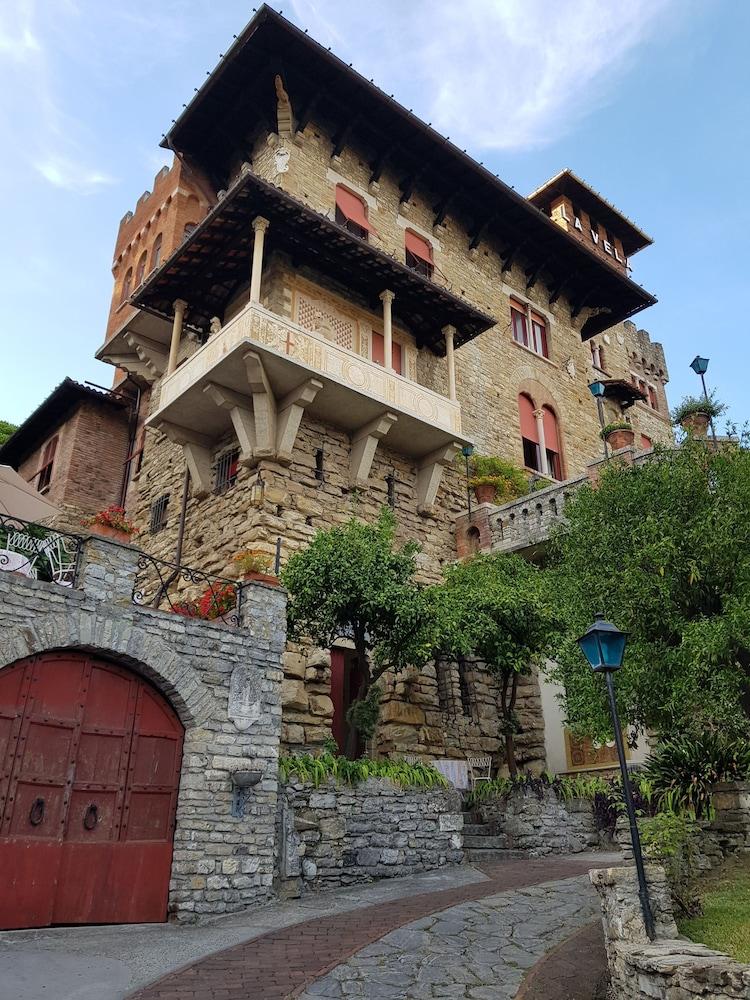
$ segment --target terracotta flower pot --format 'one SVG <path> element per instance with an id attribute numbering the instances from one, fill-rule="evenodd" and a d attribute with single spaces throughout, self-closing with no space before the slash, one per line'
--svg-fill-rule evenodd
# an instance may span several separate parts
<path id="1" fill-rule="evenodd" d="M 124 544 L 131 544 L 131 535 L 112 526 L 95 523 L 89 526 L 92 533 L 104 537 L 109 538 L 114 541 Z"/>
<path id="2" fill-rule="evenodd" d="M 695 412 L 684 416 L 680 423 L 683 429 L 687 433 L 697 438 L 704 438 L 707 436 L 710 419 L 709 415 L 704 412 Z"/>
<path id="3" fill-rule="evenodd" d="M 632 447 L 634 443 L 634 431 L 631 429 L 618 429 L 610 432 L 607 436 L 607 442 L 610 448 L 615 451 L 628 447 Z"/>
<path id="4" fill-rule="evenodd" d="M 474 487 L 475 496 L 478 503 L 494 503 L 496 498 L 497 490 L 496 486 L 490 483 L 486 484 L 479 484 Z"/>
<path id="5" fill-rule="evenodd" d="M 242 578 L 244 582 L 262 582 L 276 586 L 280 586 L 278 577 L 272 574 L 257 572 L 259 571 L 249 571 L 243 574 Z"/>

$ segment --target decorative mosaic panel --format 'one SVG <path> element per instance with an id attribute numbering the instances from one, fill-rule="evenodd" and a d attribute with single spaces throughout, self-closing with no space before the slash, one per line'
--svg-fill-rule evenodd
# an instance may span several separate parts
<path id="1" fill-rule="evenodd" d="M 614 741 L 604 744 L 597 743 L 589 737 L 577 738 L 571 731 L 566 729 L 565 734 L 567 765 L 570 770 L 582 770 L 600 768 L 618 767 L 617 751 Z M 625 743 L 626 757 L 630 755 Z"/>
<path id="2" fill-rule="evenodd" d="M 319 299 L 314 299 L 302 293 L 297 293 L 297 310 L 296 322 L 304 328 L 317 333 L 340 346 L 349 350 L 357 350 L 357 325 L 355 320 L 351 317 L 341 313 L 330 304 Z"/>

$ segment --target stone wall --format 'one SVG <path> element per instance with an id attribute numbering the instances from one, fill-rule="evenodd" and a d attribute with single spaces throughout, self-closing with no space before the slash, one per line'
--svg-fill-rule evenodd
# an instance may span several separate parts
<path id="1" fill-rule="evenodd" d="M 652 943 L 646 935 L 639 898 L 635 868 L 596 869 L 590 873 L 591 881 L 600 896 L 612 994 L 620 1000 L 690 1000 L 701 997 L 711 1000 L 733 1000 L 750 996 L 750 968 L 704 946 L 678 938 L 667 881 L 663 868 L 648 865 L 647 878 L 657 936 Z"/>
<path id="2" fill-rule="evenodd" d="M 533 790 L 514 790 L 509 796 L 493 796 L 482 801 L 474 810 L 491 828 L 491 836 L 504 838 L 503 849 L 524 851 L 535 857 L 556 853 L 576 853 L 601 847 L 601 838 L 595 820 L 593 806 L 591 801 L 576 799 L 565 802 L 560 800 L 553 789 L 545 788 L 540 796 Z"/>
<path id="3" fill-rule="evenodd" d="M 285 639 L 285 591 L 261 584 L 250 584 L 243 590 L 242 627 L 234 628 L 132 605 L 131 595 L 139 550 L 92 536 L 83 545 L 76 588 L 67 588 L 9 573 L 0 573 L 0 668 L 47 650 L 78 649 L 92 652 L 129 668 L 150 680 L 171 703 L 184 727 L 183 759 L 177 808 L 169 907 L 172 917 L 184 919 L 236 910 L 271 898 L 274 866 L 278 747 L 281 723 L 281 657 Z M 247 770 L 261 772 L 260 781 L 252 788 L 243 819 L 232 816 L 233 772 Z"/>
<path id="4" fill-rule="evenodd" d="M 459 793 L 453 789 L 405 789 L 385 779 L 370 779 L 357 786 L 342 785 L 331 779 L 318 789 L 295 780 L 281 786 L 279 797 L 279 878 L 287 894 L 300 888 L 314 890 L 410 874 L 463 862 L 461 801 Z"/>

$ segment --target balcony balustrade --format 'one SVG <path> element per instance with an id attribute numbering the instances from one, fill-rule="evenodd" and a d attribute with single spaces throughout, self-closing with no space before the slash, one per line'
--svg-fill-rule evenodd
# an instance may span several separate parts
<path id="1" fill-rule="evenodd" d="M 210 489 L 211 447 L 233 429 L 240 444 L 242 464 L 253 465 L 263 458 L 289 462 L 303 412 L 346 431 L 352 439 L 350 479 L 353 486 L 365 485 L 379 440 L 387 436 L 388 447 L 413 458 L 418 466 L 419 506 L 426 510 L 432 506 L 443 469 L 467 440 L 461 433 L 460 404 L 278 315 L 252 302 L 161 382 L 158 410 L 147 421 L 183 446 L 196 493 L 205 495 Z"/>

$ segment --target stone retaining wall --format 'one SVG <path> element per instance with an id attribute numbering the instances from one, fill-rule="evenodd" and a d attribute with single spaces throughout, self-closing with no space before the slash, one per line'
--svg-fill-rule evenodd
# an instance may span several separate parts
<path id="1" fill-rule="evenodd" d="M 463 823 L 460 794 L 453 789 L 431 789 L 403 788 L 383 779 L 369 779 L 356 787 L 330 781 L 317 789 L 294 780 L 280 787 L 278 819 L 280 852 L 278 874 L 286 894 L 293 894 L 301 888 L 319 889 L 411 874 L 463 862 Z"/>
<path id="2" fill-rule="evenodd" d="M 552 788 L 545 788 L 540 796 L 533 790 L 514 790 L 510 795 L 487 798 L 474 811 L 492 827 L 493 836 L 506 838 L 505 849 L 527 851 L 532 857 L 556 853 L 576 853 L 601 846 L 600 834 L 595 821 L 593 805 L 589 800 L 578 799 L 562 802 Z"/>
<path id="3" fill-rule="evenodd" d="M 656 927 L 656 940 L 648 941 L 642 917 L 635 868 L 596 869 L 590 873 L 591 881 L 600 896 L 612 993 L 619 1000 L 691 1000 L 702 997 L 706 1000 L 734 1000 L 750 997 L 750 968 L 704 946 L 678 938 L 667 881 L 663 869 L 649 865 L 646 870 Z"/>

